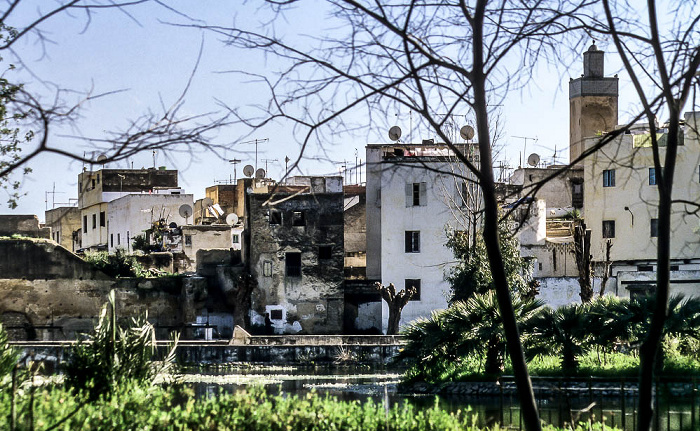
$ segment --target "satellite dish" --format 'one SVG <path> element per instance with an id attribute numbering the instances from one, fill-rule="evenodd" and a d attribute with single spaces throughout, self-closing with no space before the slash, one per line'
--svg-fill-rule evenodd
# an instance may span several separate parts
<path id="1" fill-rule="evenodd" d="M 254 171 L 254 167 L 251 165 L 247 165 L 243 168 L 243 172 L 246 177 L 250 177 L 253 175 Z"/>
<path id="2" fill-rule="evenodd" d="M 394 126 L 390 128 L 388 133 L 390 140 L 394 141 L 398 141 L 400 139 L 402 132 L 401 128 L 398 126 Z"/>
<path id="3" fill-rule="evenodd" d="M 265 178 L 265 174 L 266 174 L 265 170 L 261 168 L 260 168 L 255 171 L 255 178 L 257 179 L 261 179 Z"/>
<path id="4" fill-rule="evenodd" d="M 193 213 L 192 205 L 184 204 L 179 207 L 179 212 L 180 216 L 185 218 L 186 220 L 186 224 L 188 224 L 188 219 Z"/>
<path id="5" fill-rule="evenodd" d="M 104 163 L 107 159 L 107 156 L 104 154 L 100 154 L 97 158 L 97 162 L 104 164 Z"/>
<path id="6" fill-rule="evenodd" d="M 227 215 L 225 220 L 228 225 L 233 226 L 238 223 L 238 218 L 237 214 L 233 213 L 231 213 Z"/>
<path id="7" fill-rule="evenodd" d="M 528 165 L 534 167 L 538 165 L 540 161 L 540 157 L 537 153 L 533 153 L 529 155 L 527 161 Z"/>
<path id="8" fill-rule="evenodd" d="M 205 207 L 209 207 L 213 205 L 213 201 L 211 198 L 207 197 L 202 200 L 202 205 Z"/>
<path id="9" fill-rule="evenodd" d="M 468 140 L 470 140 L 474 138 L 475 132 L 473 127 L 469 125 L 464 125 L 460 130 L 460 135 L 463 139 Z"/>

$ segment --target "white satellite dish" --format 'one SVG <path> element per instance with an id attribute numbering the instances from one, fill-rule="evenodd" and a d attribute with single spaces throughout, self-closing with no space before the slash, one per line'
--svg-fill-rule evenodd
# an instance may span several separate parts
<path id="1" fill-rule="evenodd" d="M 260 168 L 255 171 L 255 178 L 257 179 L 261 179 L 265 178 L 266 173 L 264 169 Z"/>
<path id="2" fill-rule="evenodd" d="M 207 197 L 202 200 L 202 205 L 205 207 L 209 207 L 213 205 L 213 201 L 211 198 Z"/>
<path id="3" fill-rule="evenodd" d="M 254 167 L 251 165 L 247 165 L 243 168 L 243 172 L 246 177 L 250 177 L 253 175 L 254 171 Z"/>
<path id="4" fill-rule="evenodd" d="M 390 128 L 388 133 L 390 140 L 394 141 L 398 141 L 402 135 L 402 131 L 400 127 L 398 126 L 394 126 Z"/>
<path id="5" fill-rule="evenodd" d="M 540 157 L 537 153 L 533 153 L 529 155 L 527 161 L 528 165 L 534 167 L 538 165 L 540 161 Z"/>
<path id="6" fill-rule="evenodd" d="M 228 225 L 233 226 L 237 224 L 238 222 L 238 218 L 237 214 L 233 213 L 231 213 L 227 215 L 225 220 Z"/>
<path id="7" fill-rule="evenodd" d="M 193 213 L 192 205 L 184 204 L 179 207 L 179 212 L 180 216 L 185 218 L 186 220 L 186 224 L 188 224 L 188 219 Z"/>
<path id="8" fill-rule="evenodd" d="M 468 140 L 470 140 L 474 138 L 475 132 L 473 127 L 469 125 L 464 125 L 460 130 L 460 135 L 463 139 Z"/>

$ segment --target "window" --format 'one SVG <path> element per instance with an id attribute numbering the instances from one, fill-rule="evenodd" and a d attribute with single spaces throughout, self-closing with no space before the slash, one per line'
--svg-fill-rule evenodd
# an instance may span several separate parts
<path id="1" fill-rule="evenodd" d="M 652 272 L 653 270 L 653 266 L 651 265 L 638 265 L 637 268 L 638 271 L 645 272 Z"/>
<path id="2" fill-rule="evenodd" d="M 604 170 L 603 173 L 603 186 L 606 187 L 615 187 L 615 170 L 613 169 L 611 170 Z"/>
<path id="3" fill-rule="evenodd" d="M 91 189 L 95 189 L 96 184 L 96 180 L 94 179 L 95 178 L 91 179 Z"/>
<path id="4" fill-rule="evenodd" d="M 96 178 L 96 181 L 98 185 L 100 182 L 100 175 L 98 174 Z"/>
<path id="5" fill-rule="evenodd" d="M 281 309 L 270 309 L 270 319 L 273 320 L 282 320 L 283 318 L 283 310 Z"/>
<path id="6" fill-rule="evenodd" d="M 420 253 L 420 231 L 405 231 L 405 253 Z"/>
<path id="7" fill-rule="evenodd" d="M 572 206 L 579 209 L 583 207 L 584 194 L 583 193 L 583 183 L 578 181 L 574 182 L 572 180 Z"/>
<path id="8" fill-rule="evenodd" d="M 304 211 L 293 211 L 292 221 L 292 225 L 295 226 L 305 226 L 306 224 Z"/>
<path id="9" fill-rule="evenodd" d="M 263 275 L 267 277 L 271 277 L 272 275 L 272 263 L 269 261 L 264 261 L 263 264 Z"/>
<path id="10" fill-rule="evenodd" d="M 421 289 L 421 280 L 419 279 L 405 279 L 405 289 L 407 290 L 412 287 L 416 288 L 416 293 L 412 296 L 410 300 L 413 301 L 420 301 Z"/>
<path id="11" fill-rule="evenodd" d="M 615 238 L 615 221 L 613 220 L 604 220 L 603 223 L 602 228 L 603 238 Z"/>
<path id="12" fill-rule="evenodd" d="M 233 244 L 237 244 L 241 241 L 240 240 L 239 234 L 232 234 L 232 242 Z"/>
<path id="13" fill-rule="evenodd" d="M 110 247 L 114 248 L 114 235 L 112 234 L 110 234 Z"/>
<path id="14" fill-rule="evenodd" d="M 101 227 L 105 227 L 106 225 L 106 215 L 104 211 L 100 212 L 100 225 Z"/>
<path id="15" fill-rule="evenodd" d="M 321 260 L 328 260 L 332 258 L 332 246 L 328 245 L 323 245 L 325 246 L 319 246 L 318 251 L 318 259 Z"/>
<path id="16" fill-rule="evenodd" d="M 192 246 L 192 235 L 185 235 L 185 246 Z"/>
<path id="17" fill-rule="evenodd" d="M 92 214 L 92 229 L 96 229 L 97 225 L 97 214 Z"/>
<path id="18" fill-rule="evenodd" d="M 282 212 L 278 210 L 272 209 L 269 212 L 269 224 L 272 225 L 281 225 L 282 223 Z"/>
<path id="19" fill-rule="evenodd" d="M 419 206 L 427 206 L 427 185 L 424 181 L 420 183 L 407 183 L 405 188 L 406 194 L 406 207 Z"/>
<path id="20" fill-rule="evenodd" d="M 286 253 L 285 260 L 286 273 L 287 277 L 301 277 L 302 273 L 301 268 L 301 253 L 295 252 L 289 252 L 291 253 Z"/>
<path id="21" fill-rule="evenodd" d="M 656 174 L 656 168 L 649 168 L 649 185 L 657 185 Z"/>
<path id="22" fill-rule="evenodd" d="M 120 233 L 117 233 L 117 244 L 118 246 L 121 245 L 120 238 Z"/>
<path id="23" fill-rule="evenodd" d="M 88 229 L 87 215 L 84 215 L 83 218 L 83 233 L 87 233 Z"/>
<path id="24" fill-rule="evenodd" d="M 658 219 L 654 218 L 653 217 L 650 221 L 650 237 L 658 237 Z"/>
<path id="25" fill-rule="evenodd" d="M 56 235 L 56 242 L 59 243 L 60 243 L 60 232 L 56 232 L 55 237 Z"/>

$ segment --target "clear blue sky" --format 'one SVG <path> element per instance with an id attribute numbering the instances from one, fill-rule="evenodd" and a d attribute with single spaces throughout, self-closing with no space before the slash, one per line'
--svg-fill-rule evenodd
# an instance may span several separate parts
<path id="1" fill-rule="evenodd" d="M 15 76 L 49 97 L 52 89 L 38 81 L 36 76 L 66 88 L 99 93 L 121 90 L 125 91 L 86 103 L 77 129 L 54 130 L 51 140 L 67 148 L 79 148 L 82 144 L 73 135 L 101 138 L 105 131 L 124 129 L 129 121 L 149 110 L 161 112 L 161 104 L 168 106 L 176 101 L 187 81 L 203 42 L 203 52 L 201 62 L 185 100 L 183 112 L 194 114 L 221 111 L 217 99 L 235 106 L 267 102 L 261 87 L 250 83 L 240 76 L 221 72 L 236 69 L 264 72 L 272 60 L 255 53 L 238 51 L 225 45 L 215 35 L 194 29 L 173 27 L 166 22 L 184 22 L 182 18 L 155 4 L 128 9 L 134 19 L 119 11 L 107 10 L 96 13 L 88 27 L 80 16 L 58 16 L 41 26 L 52 41 L 45 46 L 45 53 L 35 38 L 26 37 L 15 48 L 35 76 L 19 70 Z M 516 167 L 525 141 L 512 136 L 537 137 L 539 141 L 528 140 L 526 153 L 537 152 L 545 159 L 551 158 L 555 147 L 559 150 L 560 162 L 568 160 L 568 81 L 582 72 L 582 63 L 578 61 L 568 75 L 562 76 L 544 67 L 534 71 L 532 85 L 525 91 L 511 93 L 503 107 L 502 124 L 506 163 Z M 53 200 L 64 203 L 77 196 L 77 176 L 83 164 L 58 156 L 44 155 L 30 164 L 34 172 L 23 180 L 22 191 L 26 193 L 15 210 L 8 209 L 3 196 L 0 200 L 0 214 L 36 214 L 44 220 L 46 192 L 56 188 L 56 196 L 48 195 L 49 209 Z M 205 187 L 234 175 L 228 159 L 241 158 L 237 176 L 241 178 L 243 165 L 254 164 L 254 144 L 230 145 L 230 152 L 216 154 L 199 151 L 191 156 L 181 153 L 156 155 L 156 165 L 180 169 L 180 186 L 197 198 L 203 197 Z M 335 141 L 308 150 L 300 167 L 303 174 L 325 174 L 337 171 L 344 159 L 354 166 L 356 149 L 360 159 L 364 159 L 364 144 L 388 141 L 385 130 L 374 130 L 362 136 L 337 136 Z M 200 0 L 167 2 L 174 7 L 209 24 L 229 25 L 255 19 L 256 8 L 248 2 Z M 278 159 L 268 163 L 270 177 L 279 179 L 283 172 L 285 157 L 295 158 L 300 153 L 287 124 L 280 123 L 252 134 L 250 138 L 268 138 L 267 142 L 259 145 L 258 166 L 264 167 L 263 159 Z M 312 34 L 324 26 L 323 12 L 320 8 L 293 13 L 281 27 L 285 32 Z M 235 143 L 246 130 L 230 126 L 211 136 L 213 142 L 222 145 Z M 153 166 L 153 155 L 148 152 L 130 160 L 135 168 Z M 35 15 L 41 1 L 26 5 L 17 17 L 27 19 Z M 631 97 L 622 96 L 620 102 L 620 119 L 624 121 Z M 433 137 L 425 131 L 413 130 L 412 139 Z M 609 76 L 618 72 L 607 56 L 606 72 Z M 626 94 L 630 86 L 621 74 L 621 91 Z M 131 166 L 123 162 L 106 166 L 112 168 Z M 603 41 L 598 45 L 605 50 L 607 44 Z M 399 124 L 407 131 L 409 124 Z"/>

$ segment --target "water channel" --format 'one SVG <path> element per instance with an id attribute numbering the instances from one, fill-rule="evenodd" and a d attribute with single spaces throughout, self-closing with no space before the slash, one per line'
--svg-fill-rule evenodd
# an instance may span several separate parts
<path id="1" fill-rule="evenodd" d="M 202 397 L 211 396 L 221 391 L 233 392 L 250 385 L 264 386 L 270 393 L 303 395 L 311 391 L 343 400 L 365 402 L 369 400 L 389 408 L 402 403 L 409 403 L 418 408 L 432 408 L 437 404 L 442 410 L 453 411 L 470 409 L 477 416 L 476 423 L 481 426 L 499 423 L 509 429 L 521 429 L 520 412 L 516 395 L 501 393 L 485 396 L 443 395 L 409 393 L 399 390 L 400 370 L 380 369 L 365 367 L 304 367 L 244 366 L 225 369 L 191 371 L 183 376 L 183 381 L 194 386 L 197 395 Z M 604 421 L 606 426 L 612 426 L 626 430 L 633 430 L 636 424 L 636 397 L 628 395 L 623 392 L 604 395 L 583 390 L 580 394 L 538 394 L 538 402 L 541 418 L 548 424 L 563 426 L 574 421 Z M 690 431 L 700 429 L 700 398 L 695 384 L 694 391 L 689 394 L 672 396 L 663 388 L 659 391 L 658 404 L 659 414 L 653 428 L 659 431 Z"/>

